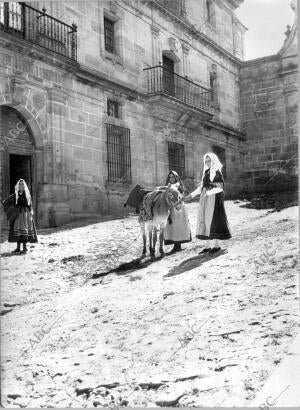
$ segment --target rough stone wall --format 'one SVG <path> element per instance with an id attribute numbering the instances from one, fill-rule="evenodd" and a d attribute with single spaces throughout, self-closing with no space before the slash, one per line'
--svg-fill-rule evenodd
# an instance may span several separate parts
<path id="1" fill-rule="evenodd" d="M 245 145 L 245 170 L 244 177 L 246 190 L 267 190 L 290 189 L 297 186 L 298 165 L 297 116 L 298 107 L 297 92 L 298 88 L 296 32 L 296 25 L 293 29 L 280 52 L 276 55 L 251 61 L 245 62 L 241 70 L 241 114 L 247 141 Z"/>
<path id="2" fill-rule="evenodd" d="M 234 9 L 231 2 L 224 0 L 212 1 L 210 8 L 210 19 L 207 14 L 206 0 L 189 0 L 186 4 L 187 19 L 198 29 L 206 34 L 210 38 L 230 52 L 239 58 L 243 60 L 244 50 L 243 44 L 244 42 L 244 36 L 246 29 L 236 17 L 234 13 Z M 237 3 L 243 3 L 241 1 Z"/>

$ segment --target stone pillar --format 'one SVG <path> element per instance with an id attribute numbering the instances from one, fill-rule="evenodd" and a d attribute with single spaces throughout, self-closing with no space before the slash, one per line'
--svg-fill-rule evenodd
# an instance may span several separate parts
<path id="1" fill-rule="evenodd" d="M 50 120 L 49 135 L 51 139 L 50 143 L 53 148 L 53 182 L 56 183 L 61 184 L 65 183 L 65 175 L 64 152 L 64 135 L 65 127 L 66 105 L 67 97 L 61 89 L 57 88 L 52 88 L 48 90 L 48 105 L 47 110 Z"/>
<path id="2" fill-rule="evenodd" d="M 190 74 L 190 67 L 189 54 L 190 48 L 186 44 L 182 43 L 183 60 L 183 64 L 182 71 L 184 76 L 189 76 Z"/>
<path id="3" fill-rule="evenodd" d="M 160 32 L 159 28 L 153 25 L 151 26 L 152 38 L 152 65 L 154 66 L 158 65 L 159 61 L 161 61 L 162 57 L 162 56 L 159 43 L 159 32 Z"/>

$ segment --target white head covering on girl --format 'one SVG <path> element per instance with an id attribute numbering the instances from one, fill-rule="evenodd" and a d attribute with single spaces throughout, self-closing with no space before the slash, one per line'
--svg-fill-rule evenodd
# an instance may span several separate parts
<path id="1" fill-rule="evenodd" d="M 28 205 L 31 205 L 31 196 L 27 185 L 24 179 L 20 179 L 15 186 L 16 203 L 17 205 L 17 200 L 18 202 L 20 188 L 19 187 L 20 182 L 22 181 L 24 185 L 24 190 Z"/>
<path id="2" fill-rule="evenodd" d="M 220 173 L 223 166 L 219 160 L 216 154 L 212 153 L 206 153 L 204 156 L 204 168 L 202 180 L 203 180 L 205 173 L 205 172 L 208 168 L 209 167 L 205 164 L 206 158 L 207 157 L 209 157 L 211 159 L 210 172 L 210 180 L 212 183 L 214 179 L 217 171 L 220 171 Z"/>
<path id="3" fill-rule="evenodd" d="M 204 156 L 204 164 L 203 173 L 200 185 L 190 194 L 192 198 L 197 195 L 201 194 L 203 186 L 203 181 L 205 174 L 206 171 L 209 167 L 205 164 L 206 158 L 207 157 L 211 158 L 210 173 L 210 180 L 212 183 L 214 179 L 217 171 L 221 172 L 222 166 L 222 165 L 218 158 L 216 154 L 212 153 L 206 153 Z"/>

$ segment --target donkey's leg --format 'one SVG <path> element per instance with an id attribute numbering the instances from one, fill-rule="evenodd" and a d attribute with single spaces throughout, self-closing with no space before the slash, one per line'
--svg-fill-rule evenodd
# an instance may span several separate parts
<path id="1" fill-rule="evenodd" d="M 152 224 L 149 223 L 148 227 L 149 241 L 149 251 L 151 256 L 153 256 L 153 252 L 152 239 L 152 234 L 153 228 Z"/>
<path id="2" fill-rule="evenodd" d="M 145 226 L 145 222 L 140 222 L 140 226 L 142 234 L 143 242 L 143 249 L 142 256 L 143 258 L 146 254 L 146 237 Z"/>
<path id="3" fill-rule="evenodd" d="M 157 227 L 155 227 L 157 226 L 153 227 L 153 256 L 155 255 L 155 251 L 157 239 Z"/>
<path id="4" fill-rule="evenodd" d="M 164 237 L 164 229 L 165 225 L 163 224 L 161 224 L 160 227 L 159 240 L 160 244 L 159 249 L 161 255 L 164 255 L 163 243 Z"/>

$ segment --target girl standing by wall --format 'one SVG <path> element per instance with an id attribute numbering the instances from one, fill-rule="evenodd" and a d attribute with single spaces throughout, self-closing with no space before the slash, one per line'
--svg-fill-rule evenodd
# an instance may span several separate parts
<path id="1" fill-rule="evenodd" d="M 215 153 L 208 153 L 204 155 L 204 168 L 202 181 L 199 187 L 184 199 L 188 200 L 200 194 L 199 205 L 197 220 L 197 226 L 196 237 L 202 240 L 206 240 L 206 247 L 200 252 L 203 253 L 208 252 L 212 253 L 217 252 L 221 249 L 219 245 L 219 240 L 229 240 L 231 237 L 224 205 L 224 179 L 221 171 L 222 165 Z"/>
<path id="2" fill-rule="evenodd" d="M 10 225 L 8 242 L 17 242 L 17 248 L 12 252 L 17 253 L 21 252 L 20 246 L 23 242 L 23 253 L 27 252 L 26 242 L 30 242 L 34 243 L 38 241 L 35 226 L 32 215 L 33 215 L 32 202 L 31 196 L 28 188 L 24 180 L 20 179 L 17 183 L 15 187 L 14 200 L 15 208 L 17 208 L 16 217 Z"/>

